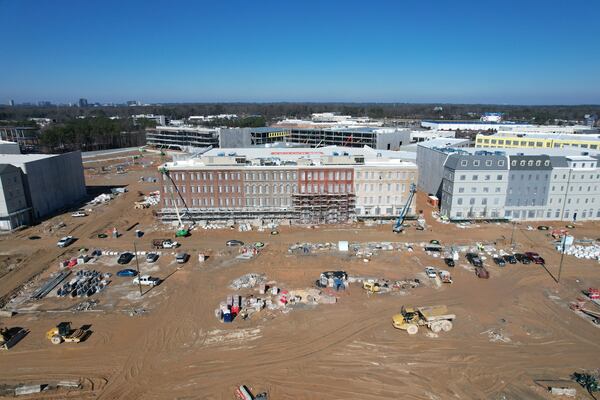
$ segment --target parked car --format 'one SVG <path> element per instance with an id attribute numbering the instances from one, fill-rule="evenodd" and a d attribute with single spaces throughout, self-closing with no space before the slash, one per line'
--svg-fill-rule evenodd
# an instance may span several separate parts
<path id="1" fill-rule="evenodd" d="M 182 264 L 187 262 L 190 256 L 186 253 L 184 252 L 180 252 L 182 253 L 177 253 L 176 257 L 176 261 L 178 264 Z"/>
<path id="2" fill-rule="evenodd" d="M 88 215 L 85 212 L 81 211 L 77 211 L 73 213 L 70 215 L 73 217 L 85 217 Z"/>
<path id="3" fill-rule="evenodd" d="M 74 237 L 70 236 L 67 236 L 62 238 L 57 242 L 57 246 L 63 248 L 68 246 L 74 242 L 75 241 Z"/>
<path id="4" fill-rule="evenodd" d="M 227 246 L 243 246 L 244 244 L 245 243 L 239 240 L 228 240 L 226 243 Z"/>
<path id="5" fill-rule="evenodd" d="M 515 256 L 513 255 L 507 255 L 503 256 L 504 260 L 510 264 L 516 264 L 518 262 Z"/>
<path id="6" fill-rule="evenodd" d="M 523 264 L 530 264 L 531 262 L 531 261 L 525 254 L 519 253 L 517 253 L 514 255 L 517 260 Z"/>
<path id="7" fill-rule="evenodd" d="M 493 260 L 495 264 L 502 267 L 506 265 L 506 261 L 501 257 L 494 257 Z"/>
<path id="8" fill-rule="evenodd" d="M 480 255 L 478 255 L 474 253 L 467 253 L 466 256 L 467 259 L 473 266 L 478 267 L 483 267 L 483 262 L 479 256 Z"/>
<path id="9" fill-rule="evenodd" d="M 426 267 L 425 270 L 426 275 L 430 278 L 436 278 L 437 274 L 436 273 L 436 269 L 432 267 Z"/>
<path id="10" fill-rule="evenodd" d="M 134 278 L 133 281 L 134 284 L 139 284 L 149 286 L 156 286 L 161 283 L 159 278 L 155 278 L 148 275 L 142 275 L 144 276 L 139 276 Z"/>
<path id="11" fill-rule="evenodd" d="M 129 252 L 123 252 L 119 257 L 117 261 L 118 264 L 123 265 L 127 264 L 134 258 L 134 254 L 133 254 Z"/>
<path id="12" fill-rule="evenodd" d="M 545 261 L 538 253 L 534 252 L 526 252 L 525 255 L 528 258 L 534 263 L 537 264 L 545 264 Z"/>
<path id="13" fill-rule="evenodd" d="M 137 271 L 132 269 L 125 269 L 118 271 L 116 275 L 122 277 L 133 277 L 137 275 Z"/>
<path id="14" fill-rule="evenodd" d="M 163 241 L 162 246 L 165 249 L 173 249 L 178 247 L 179 245 L 179 243 L 175 241 L 173 241 L 169 239 L 170 240 L 167 240 Z"/>
<path id="15" fill-rule="evenodd" d="M 149 263 L 153 263 L 157 261 L 159 257 L 160 256 L 156 253 L 147 253 L 146 256 L 146 261 Z"/>
<path id="16" fill-rule="evenodd" d="M 483 267 L 476 267 L 475 270 L 476 275 L 478 278 L 485 279 L 489 279 L 489 277 L 490 275 L 488 270 Z"/>
<path id="17" fill-rule="evenodd" d="M 455 261 L 451 258 L 445 258 L 444 260 L 445 264 L 449 267 L 455 267 Z"/>

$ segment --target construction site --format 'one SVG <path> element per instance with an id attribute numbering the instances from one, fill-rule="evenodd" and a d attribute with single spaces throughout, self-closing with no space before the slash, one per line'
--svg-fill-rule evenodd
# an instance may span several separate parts
<path id="1" fill-rule="evenodd" d="M 215 160 L 221 164 L 194 169 L 185 163 L 163 170 L 171 155 L 138 151 L 83 157 L 87 199 L 75 208 L 61 211 L 41 223 L 0 236 L 0 325 L 2 329 L 0 398 L 47 399 L 295 399 L 594 399 L 592 390 L 581 382 L 598 376 L 600 353 L 600 228 L 599 222 L 489 223 L 448 223 L 424 193 L 415 190 L 416 168 L 401 161 L 360 164 L 253 166 L 242 168 L 222 165 L 227 155 Z M 392 205 L 375 212 L 379 196 Z M 347 191 L 348 186 L 365 179 L 364 187 Z"/>

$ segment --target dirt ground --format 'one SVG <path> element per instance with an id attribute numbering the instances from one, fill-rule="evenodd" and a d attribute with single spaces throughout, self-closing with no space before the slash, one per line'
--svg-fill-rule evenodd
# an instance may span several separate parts
<path id="1" fill-rule="evenodd" d="M 498 224 L 484 224 L 467 228 L 435 222 L 422 196 L 417 199 L 429 225 L 426 232 L 408 228 L 404 234 L 394 235 L 389 224 L 369 227 L 363 225 L 323 226 L 318 228 L 280 227 L 276 237 L 266 231 L 196 230 L 181 243 L 192 259 L 179 270 L 170 251 L 163 251 L 157 264 L 139 263 L 142 270 L 165 280 L 161 285 L 140 295 L 130 279 L 113 276 L 106 290 L 85 300 L 98 300 L 97 307 L 84 313 L 70 310 L 83 299 L 60 298 L 52 293 L 42 300 L 30 300 L 27 295 L 57 269 L 59 262 L 77 254 L 80 248 L 120 251 L 132 250 L 135 239 L 138 250 L 149 251 L 152 238 L 173 237 L 174 231 L 156 223 L 151 209 L 133 210 L 133 202 L 157 187 L 155 183 L 138 182 L 141 176 L 154 176 L 159 159 L 146 156 L 143 165 L 128 166 L 124 174 L 87 169 L 86 178 L 94 194 L 112 186 L 128 185 L 128 192 L 103 205 L 92 207 L 87 218 L 72 218 L 69 211 L 31 228 L 0 238 L 0 299 L 19 314 L 0 320 L 2 326 L 27 328 L 31 332 L 12 349 L 1 352 L 0 384 L 81 380 L 83 389 L 53 391 L 22 397 L 52 399 L 233 399 L 235 386 L 245 384 L 255 393 L 267 391 L 271 399 L 551 399 L 538 380 L 567 379 L 574 371 L 600 368 L 600 328 L 567 308 L 586 288 L 600 286 L 599 262 L 565 256 L 560 284 L 555 283 L 560 257 L 545 231 L 530 230 L 524 225 Z M 329 292 L 338 297 L 337 303 L 295 308 L 285 312 L 264 310 L 247 319 L 224 324 L 215 317 L 215 310 L 226 297 L 237 292 L 228 286 L 233 279 L 250 272 L 262 273 L 286 290 L 312 288 L 321 271 L 341 269 L 353 275 L 398 279 L 417 277 L 428 284 L 403 292 L 368 295 L 358 283 L 352 283 L 347 291 Z M 462 255 L 455 268 L 446 268 L 441 260 L 423 252 L 418 244 L 437 238 L 443 245 L 470 245 L 480 241 L 508 251 L 512 237 L 518 251 L 538 251 L 546 260 L 546 267 L 518 264 L 498 267 L 488 258 L 485 263 L 492 276 L 487 280 L 477 278 Z M 414 337 L 392 327 L 391 318 L 404 305 L 447 305 L 456 318 L 453 331 L 436 335 L 423 328 Z M 288 254 L 288 247 L 296 242 L 336 243 L 343 239 L 352 243 L 393 242 L 403 250 L 378 251 L 368 263 L 347 253 L 326 250 L 307 254 Z M 51 345 L 44 333 L 61 321 L 71 321 L 75 327 L 90 325 L 91 334 L 85 342 Z M 252 260 L 236 260 L 237 251 L 224 245 L 228 239 L 266 243 L 265 249 Z M 424 277 L 423 268 L 429 265 L 451 271 L 455 283 L 435 287 Z M 115 256 L 103 255 L 92 263 L 77 267 L 115 273 L 119 268 Z M 572 232 L 577 239 L 600 237 L 599 223 L 578 223 Z M 67 233 L 79 239 L 67 249 L 58 249 L 55 242 Z M 123 234 L 119 239 L 96 237 L 115 227 Z M 206 262 L 198 263 L 199 251 L 210 256 Z M 134 239 L 134 229 L 145 231 L 143 238 Z M 414 243 L 414 252 L 407 251 L 402 243 Z M 85 166 L 111 165 L 114 160 Z M 49 231 L 62 220 L 66 226 Z M 237 294 L 258 293 L 246 288 Z M 578 388 L 578 398 L 589 398 Z M 562 228 L 565 223 L 548 224 Z"/>

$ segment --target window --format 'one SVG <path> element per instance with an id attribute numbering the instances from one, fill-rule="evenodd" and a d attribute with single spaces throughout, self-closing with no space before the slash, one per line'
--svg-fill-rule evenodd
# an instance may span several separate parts
<path id="1" fill-rule="evenodd" d="M 457 203 L 458 205 L 462 205 L 463 203 L 463 199 L 461 198 L 457 198 Z"/>
<path id="2" fill-rule="evenodd" d="M 473 162 L 473 166 L 478 167 L 480 165 L 480 161 L 478 160 L 474 160 Z"/>
<path id="3" fill-rule="evenodd" d="M 525 166 L 525 162 L 526 164 L 525 160 L 521 160 L 520 164 L 521 166 Z"/>
<path id="4" fill-rule="evenodd" d="M 466 175 L 460 175 L 459 179 L 463 181 L 466 180 Z"/>
<path id="5" fill-rule="evenodd" d="M 474 205 L 475 203 L 475 198 L 470 198 L 470 202 L 469 200 L 470 205 Z"/>
<path id="6" fill-rule="evenodd" d="M 541 164 L 541 160 L 537 160 L 535 164 L 537 165 L 535 166 L 540 166 Z"/>
<path id="7" fill-rule="evenodd" d="M 492 161 L 490 160 L 486 160 L 485 164 L 486 166 L 490 166 L 492 165 Z"/>
<path id="8" fill-rule="evenodd" d="M 529 165 L 527 166 L 533 166 L 533 160 L 529 160 L 527 164 Z"/>
<path id="9" fill-rule="evenodd" d="M 473 181 L 477 181 L 478 179 L 478 175 L 473 175 L 472 178 Z"/>
<path id="10" fill-rule="evenodd" d="M 496 187 L 495 190 L 496 193 L 500 193 L 501 189 L 500 187 Z"/>
<path id="11" fill-rule="evenodd" d="M 504 160 L 499 160 L 498 162 L 498 166 L 499 166 L 503 167 L 504 165 Z"/>
<path id="12" fill-rule="evenodd" d="M 458 187 L 458 192 L 460 193 L 464 193 L 464 187 L 460 187 L 459 189 Z"/>
<path id="13" fill-rule="evenodd" d="M 467 166 L 468 162 L 467 160 L 461 160 L 461 166 Z"/>
<path id="14" fill-rule="evenodd" d="M 484 180 L 488 181 L 492 178 L 491 177 L 490 175 L 485 175 Z"/>
<path id="15" fill-rule="evenodd" d="M 487 205 L 487 198 L 483 197 L 485 198 L 482 198 L 482 205 Z"/>
<path id="16" fill-rule="evenodd" d="M 514 160 L 511 162 L 511 166 L 516 166 L 517 164 L 516 160 Z"/>

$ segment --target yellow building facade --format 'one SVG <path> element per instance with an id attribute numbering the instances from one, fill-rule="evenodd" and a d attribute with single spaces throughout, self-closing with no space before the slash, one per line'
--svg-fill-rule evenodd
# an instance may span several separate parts
<path id="1" fill-rule="evenodd" d="M 539 149 L 548 148 L 561 148 L 568 146 L 583 148 L 588 148 L 594 150 L 600 149 L 600 139 L 594 135 L 539 135 L 509 135 L 505 134 L 499 135 L 489 135 L 479 134 L 476 136 L 475 147 L 521 148 L 535 148 Z"/>

